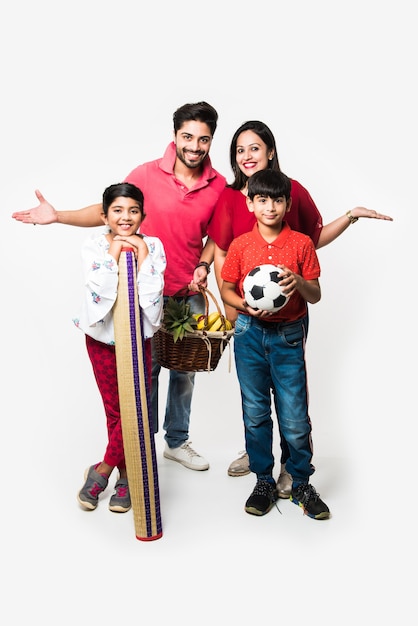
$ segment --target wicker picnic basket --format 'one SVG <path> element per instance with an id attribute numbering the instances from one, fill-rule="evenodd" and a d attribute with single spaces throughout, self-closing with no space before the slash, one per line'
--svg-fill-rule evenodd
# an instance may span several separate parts
<path id="1" fill-rule="evenodd" d="M 217 366 L 221 357 L 235 330 L 222 330 L 218 331 L 202 330 L 195 330 L 191 332 L 186 332 L 182 339 L 174 342 L 173 335 L 165 329 L 163 325 L 154 335 L 154 346 L 158 363 L 163 367 L 178 371 L 194 372 L 213 371 Z M 209 313 L 209 304 L 208 295 L 210 296 L 224 322 L 225 318 L 215 297 L 208 289 L 200 289 L 205 301 L 205 316 L 207 320 Z"/>

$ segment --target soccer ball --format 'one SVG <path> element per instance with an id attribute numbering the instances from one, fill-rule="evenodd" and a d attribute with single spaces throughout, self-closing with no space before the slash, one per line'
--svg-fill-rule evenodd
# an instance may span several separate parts
<path id="1" fill-rule="evenodd" d="M 264 310 L 272 312 L 276 312 L 287 304 L 289 297 L 283 294 L 280 284 L 282 270 L 277 266 L 270 264 L 266 264 L 255 267 L 248 273 L 243 282 L 244 297 L 248 305 L 255 309 Z"/>

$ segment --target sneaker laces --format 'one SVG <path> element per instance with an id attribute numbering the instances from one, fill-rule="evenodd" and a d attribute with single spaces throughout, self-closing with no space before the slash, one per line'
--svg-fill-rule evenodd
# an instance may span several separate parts
<path id="1" fill-rule="evenodd" d="M 192 443 L 190 440 L 189 442 L 185 442 L 181 447 L 189 456 L 190 458 L 195 457 L 200 457 L 200 455 L 192 448 L 190 444 Z"/>
<path id="2" fill-rule="evenodd" d="M 276 508 L 279 512 L 281 514 L 280 510 L 277 503 L 277 499 L 278 498 L 274 499 L 274 495 L 275 487 L 267 481 L 262 480 L 258 480 L 252 494 L 257 495 L 264 496 L 269 498 L 273 501 Z"/>
<path id="3" fill-rule="evenodd" d="M 278 501 L 276 500 L 274 504 L 279 513 L 282 514 L 280 509 L 279 508 L 277 503 Z"/>
<path id="4" fill-rule="evenodd" d="M 273 485 L 272 485 L 267 481 L 262 480 L 258 480 L 255 487 L 253 491 L 254 495 L 266 496 L 267 497 L 272 497 Z"/>
<path id="5" fill-rule="evenodd" d="M 306 507 L 308 506 L 310 501 L 312 500 L 316 502 L 319 498 L 320 495 L 313 486 L 309 483 L 304 485 L 300 485 L 297 489 L 297 491 L 301 491 L 302 492 L 303 500 L 302 498 L 303 503 Z"/>

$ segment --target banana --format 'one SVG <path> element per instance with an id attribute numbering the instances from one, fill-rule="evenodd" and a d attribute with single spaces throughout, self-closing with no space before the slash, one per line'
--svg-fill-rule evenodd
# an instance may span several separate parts
<path id="1" fill-rule="evenodd" d="M 218 314 L 218 317 L 208 329 L 209 331 L 213 332 L 221 330 L 224 325 L 222 317 Z"/>
<path id="2" fill-rule="evenodd" d="M 219 319 L 220 319 L 220 313 L 216 311 L 208 315 L 207 320 L 206 326 L 204 327 L 208 330 L 211 330 L 214 323 Z"/>
<path id="3" fill-rule="evenodd" d="M 205 317 L 204 315 L 200 313 L 195 313 L 197 314 L 193 314 L 193 316 L 197 323 L 196 327 L 198 330 L 202 330 L 204 328 L 205 324 Z"/>
<path id="4" fill-rule="evenodd" d="M 220 326 L 215 329 L 217 330 L 226 331 L 231 330 L 233 329 L 233 325 L 231 321 L 224 317 L 223 320 L 223 321 Z M 211 330 L 214 330 L 213 326 Z"/>
<path id="5" fill-rule="evenodd" d="M 199 330 L 203 330 L 214 332 L 219 331 L 230 330 L 233 328 L 233 324 L 221 314 L 217 311 L 211 313 L 206 317 L 202 313 L 192 314 L 197 323 L 196 328 Z"/>

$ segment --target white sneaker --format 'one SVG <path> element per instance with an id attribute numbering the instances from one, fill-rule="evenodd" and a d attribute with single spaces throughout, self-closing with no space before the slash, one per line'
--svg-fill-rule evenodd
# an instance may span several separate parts
<path id="1" fill-rule="evenodd" d="M 170 449 L 166 443 L 163 455 L 166 458 L 180 463 L 187 468 L 194 470 L 200 471 L 209 469 L 209 464 L 207 460 L 196 452 L 191 446 L 191 441 L 187 441 L 179 447 Z"/>

